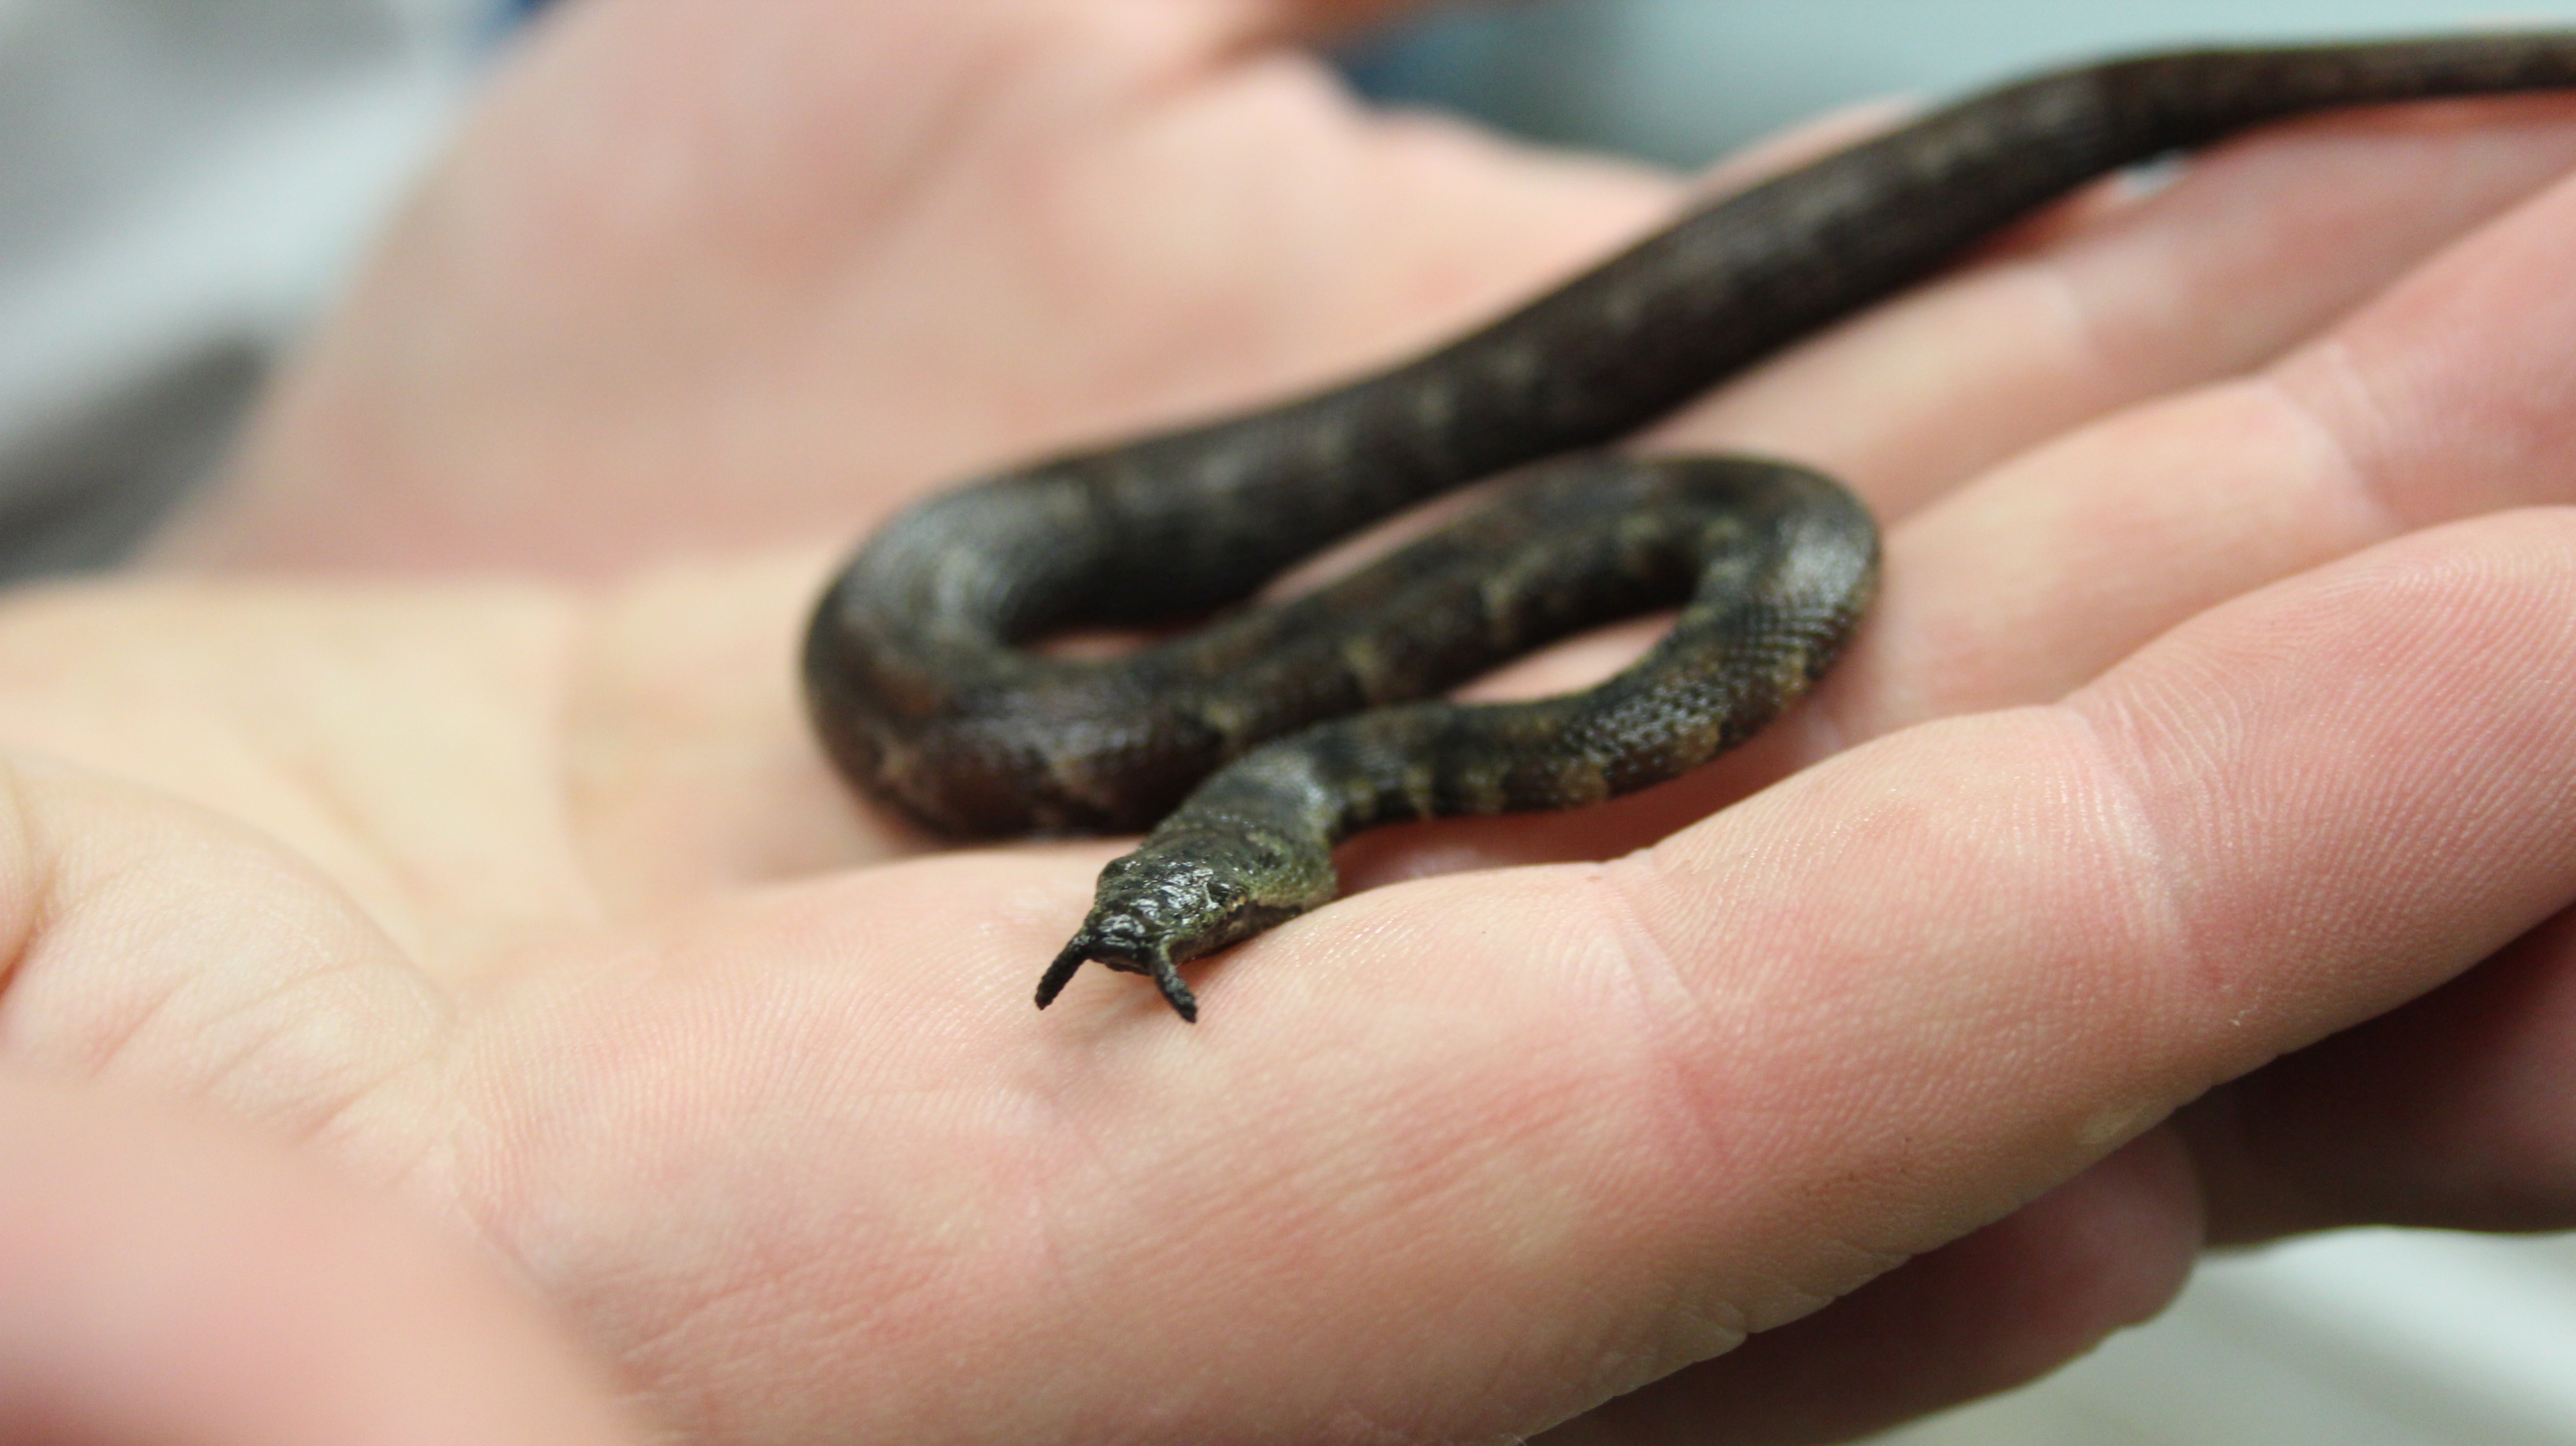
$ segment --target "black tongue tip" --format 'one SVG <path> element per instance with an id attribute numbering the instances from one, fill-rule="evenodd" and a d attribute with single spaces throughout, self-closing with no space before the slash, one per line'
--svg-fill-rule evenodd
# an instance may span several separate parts
<path id="1" fill-rule="evenodd" d="M 1153 976 L 1163 996 L 1184 1021 L 1194 1024 L 1197 1020 L 1198 1006 L 1194 995 L 1179 976 L 1175 967 L 1167 960 L 1157 960 L 1153 970 Z"/>
<path id="2" fill-rule="evenodd" d="M 1048 967 L 1038 984 L 1035 995 L 1036 1007 L 1042 1010 L 1051 1005 L 1083 963 L 1088 960 L 1093 942 L 1086 930 L 1075 937 Z"/>

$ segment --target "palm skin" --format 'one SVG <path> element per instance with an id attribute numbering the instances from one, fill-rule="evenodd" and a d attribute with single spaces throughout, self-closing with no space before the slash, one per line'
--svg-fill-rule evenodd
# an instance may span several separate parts
<path id="1" fill-rule="evenodd" d="M 0 617 L 0 734 L 13 748 L 3 1049 L 19 1069 L 193 1098 L 286 1134 L 508 1260 L 671 1428 L 703 1440 L 1496 1440 L 1562 1423 L 1566 1441 L 1826 1440 L 2025 1378 L 2160 1305 L 2200 1243 L 2368 1218 L 2531 1228 L 2569 1221 L 2576 987 L 2553 916 L 2576 895 L 2576 526 L 2571 412 L 2575 109 L 2539 100 L 2340 118 L 2234 146 L 2151 199 L 2096 195 L 1720 393 L 1658 441 L 1782 450 L 1841 472 L 1892 522 L 1883 602 L 1853 656 L 1796 718 L 1730 765 L 1584 815 L 1407 831 L 1352 851 L 1353 882 L 1388 882 L 1196 971 L 1206 1021 L 1183 1029 L 1135 981 L 1089 976 L 1042 1018 L 1027 999 L 1114 843 L 937 852 L 847 801 L 804 736 L 790 684 L 794 634 L 835 546 L 903 500 L 975 466 L 1327 377 L 1439 333 L 1652 221 L 1676 183 L 1356 114 L 1286 42 L 1331 9 L 1206 0 L 739 5 L 589 0 L 524 55 L 169 553 L 198 570 L 15 596 Z M 1634 643 L 1632 632 L 1553 652 L 1495 686 L 1561 687 Z"/>

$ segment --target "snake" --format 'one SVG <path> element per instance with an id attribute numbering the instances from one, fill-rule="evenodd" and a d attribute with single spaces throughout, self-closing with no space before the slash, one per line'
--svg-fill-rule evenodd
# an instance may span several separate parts
<path id="1" fill-rule="evenodd" d="M 1847 645 L 1875 589 L 1880 544 L 1869 511 L 1837 482 L 1785 458 L 1625 455 L 1611 446 L 1764 357 L 1937 271 L 1998 230 L 2090 180 L 2264 123 L 2327 108 L 2576 86 L 2576 32 L 2524 32 L 2161 53 L 2098 62 L 2001 85 L 1704 206 L 1519 308 L 1421 356 L 1271 406 L 1048 458 L 970 481 L 903 509 L 858 548 L 815 606 L 801 652 L 808 712 L 827 754 L 858 790 L 934 832 L 961 838 L 1144 832 L 1143 842 L 1100 872 L 1092 908 L 1039 981 L 1043 1009 L 1086 961 L 1149 977 L 1184 1021 L 1199 1007 L 1178 969 L 1335 899 L 1334 847 L 1355 832 L 1396 821 L 1575 807 L 1672 779 L 1750 737 L 1809 690 Z M 1530 702 L 1461 704 L 1441 695 L 1510 658 L 1615 618 L 1679 607 L 1676 622 L 1636 663 L 1588 691 Z M 1500 477 L 1485 507 L 1329 584 L 1284 601 L 1246 603 L 1282 572 L 1340 538 L 1452 489 Z M 1044 647 L 1075 628 L 1169 628 L 1204 624 L 1110 659 Z"/>

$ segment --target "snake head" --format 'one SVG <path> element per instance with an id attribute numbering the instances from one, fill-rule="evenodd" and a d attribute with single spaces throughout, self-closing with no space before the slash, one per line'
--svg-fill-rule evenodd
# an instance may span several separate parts
<path id="1" fill-rule="evenodd" d="M 1094 905 L 1079 931 L 1044 974 L 1035 997 L 1040 1008 L 1048 1006 L 1085 960 L 1097 960 L 1114 970 L 1150 976 L 1182 1019 L 1196 1022 L 1197 1001 L 1178 974 L 1176 965 L 1218 949 L 1265 927 L 1270 913 L 1258 907 L 1250 889 L 1218 867 L 1149 846 L 1108 864 L 1100 877 Z"/>

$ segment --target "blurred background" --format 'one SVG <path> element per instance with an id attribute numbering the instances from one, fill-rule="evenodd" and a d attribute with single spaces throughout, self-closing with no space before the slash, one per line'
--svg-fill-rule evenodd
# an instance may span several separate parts
<path id="1" fill-rule="evenodd" d="M 266 370 L 327 297 L 535 0 L 0 0 L 0 578 L 105 564 L 132 545 L 169 501 L 205 475 Z M 2175 1310 L 2040 1385 L 1882 1439 L 1905 1446 L 2282 1446 L 2565 1446 L 2576 1441 L 2576 1242 L 2377 1231 L 2344 1233 L 2211 1262 Z M 2576 2 L 2499 8 L 2469 0 L 2167 0 L 2153 7 L 2073 0 L 1561 0 L 1482 9 L 1457 7 L 1353 45 L 1338 57 L 1358 87 L 1387 102 L 1454 108 L 1528 136 L 1694 167 L 1759 134 L 1860 97 L 1948 95 L 2012 72 L 2113 49 L 2231 38 L 2349 35 L 2509 19 L 2576 22 Z"/>

